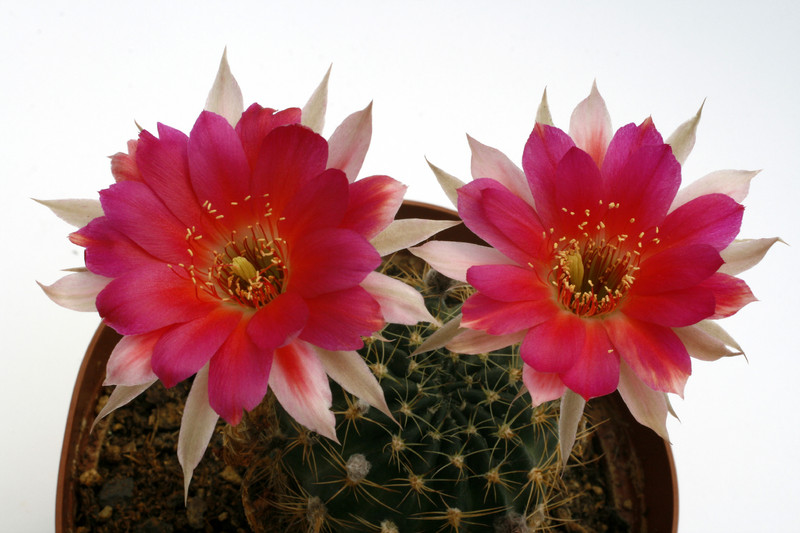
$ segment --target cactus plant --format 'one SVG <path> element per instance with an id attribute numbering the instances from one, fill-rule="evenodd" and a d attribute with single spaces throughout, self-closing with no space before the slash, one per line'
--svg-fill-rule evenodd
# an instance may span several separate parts
<path id="1" fill-rule="evenodd" d="M 383 389 L 394 420 L 333 386 L 333 408 L 337 415 L 339 444 L 314 434 L 293 421 L 270 396 L 237 426 L 226 428 L 227 461 L 249 467 L 244 481 L 245 507 L 253 529 L 265 531 L 371 531 L 384 533 L 414 531 L 472 531 L 529 532 L 529 524 L 542 521 L 549 492 L 560 480 L 558 449 L 557 408 L 548 404 L 532 410 L 527 395 L 522 394 L 521 361 L 512 349 L 484 355 L 461 355 L 442 349 L 416 355 L 415 350 L 434 326 L 388 326 L 375 338 L 368 340 L 362 352 Z M 420 259 L 398 254 L 383 266 L 384 270 L 420 289 L 432 314 L 444 323 L 456 315 L 470 289 L 428 268 Z"/>

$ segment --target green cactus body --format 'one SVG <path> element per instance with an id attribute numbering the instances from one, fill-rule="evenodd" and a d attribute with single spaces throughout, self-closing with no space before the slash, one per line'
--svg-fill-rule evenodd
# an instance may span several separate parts
<path id="1" fill-rule="evenodd" d="M 337 414 L 339 445 L 300 427 L 270 399 L 248 415 L 244 423 L 228 431 L 230 456 L 257 458 L 245 477 L 245 502 L 256 530 L 261 523 L 264 531 L 485 532 L 525 532 L 541 514 L 550 489 L 558 483 L 557 408 L 547 405 L 531 410 L 529 397 L 521 392 L 521 359 L 510 350 L 484 355 L 458 355 L 443 349 L 414 355 L 421 341 L 433 332 L 435 327 L 387 325 L 378 338 L 369 340 L 361 352 L 380 382 L 394 419 L 368 406 L 332 383 L 334 410 Z M 459 313 L 465 291 L 435 273 L 427 272 L 411 257 L 389 262 L 390 273 L 422 289 L 430 312 L 443 323 Z"/>

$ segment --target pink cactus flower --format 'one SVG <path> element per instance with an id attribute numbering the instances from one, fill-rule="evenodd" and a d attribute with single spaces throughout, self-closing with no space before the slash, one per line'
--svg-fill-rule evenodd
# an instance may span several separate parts
<path id="1" fill-rule="evenodd" d="M 69 275 L 44 290 L 58 303 L 78 310 L 98 310 L 105 323 L 125 335 L 108 360 L 106 384 L 118 385 L 101 417 L 133 398 L 159 379 L 168 387 L 197 374 L 184 411 L 178 450 L 187 483 L 209 440 L 219 414 L 232 425 L 261 402 L 269 387 L 287 412 L 304 426 L 336 440 L 328 377 L 390 416 L 380 386 L 356 350 L 388 320 L 408 324 L 432 320 L 420 295 L 401 282 L 375 272 L 385 254 L 416 243 L 447 225 L 428 221 L 402 221 L 402 230 L 390 231 L 406 187 L 388 176 L 374 176 L 355 181 L 371 137 L 371 106 L 348 117 L 328 141 L 318 134 L 325 111 L 327 76 L 304 109 L 277 111 L 254 104 L 242 113 L 241 94 L 224 58 L 206 106 L 188 135 L 159 123 L 157 136 L 145 130 L 111 161 L 116 183 L 100 193 L 100 202 L 70 200 L 46 202 L 58 215 L 81 228 L 69 238 L 85 249 L 86 270 Z"/>
<path id="2" fill-rule="evenodd" d="M 758 261 L 776 239 L 736 242 L 744 209 L 740 203 L 755 172 L 716 172 L 681 191 L 681 161 L 692 147 L 699 113 L 665 143 L 651 120 L 625 126 L 613 133 L 604 102 L 595 87 L 572 115 L 569 134 L 551 125 L 545 100 L 523 153 L 522 171 L 499 152 L 470 139 L 474 180 L 467 185 L 433 167 L 450 196 L 457 189 L 457 208 L 465 224 L 491 247 L 433 241 L 413 251 L 447 275 L 470 283 L 478 291 L 464 303 L 460 332 L 448 344 L 452 350 L 475 353 L 520 342 L 524 380 L 535 405 L 574 392 L 582 398 L 570 402 L 582 413 L 583 401 L 619 390 L 636 418 L 666 437 L 667 392 L 681 394 L 691 370 L 690 355 L 708 360 L 740 352 L 734 341 L 711 320 L 730 316 L 755 299 L 746 283 L 734 275 Z"/>

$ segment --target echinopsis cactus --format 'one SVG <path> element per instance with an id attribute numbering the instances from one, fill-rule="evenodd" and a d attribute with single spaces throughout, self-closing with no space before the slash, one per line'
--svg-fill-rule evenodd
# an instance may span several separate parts
<path id="1" fill-rule="evenodd" d="M 367 531 L 382 532 L 427 531 L 475 531 L 528 532 L 528 523 L 543 519 L 548 492 L 559 480 L 557 410 L 548 404 L 531 410 L 529 397 L 522 393 L 521 360 L 511 350 L 483 355 L 459 355 L 444 349 L 414 355 L 414 351 L 429 333 L 430 327 L 389 325 L 361 351 L 383 389 L 394 420 L 333 386 L 333 409 L 337 414 L 339 444 L 309 431 L 290 419 L 274 401 L 267 400 L 247 416 L 239 426 L 227 428 L 228 461 L 249 466 L 244 485 L 246 509 L 254 529 L 266 531 Z M 386 264 L 388 272 L 416 286 L 424 294 L 431 313 L 443 323 L 458 313 L 467 289 L 433 271 L 424 269 L 421 260 L 401 255 Z"/>

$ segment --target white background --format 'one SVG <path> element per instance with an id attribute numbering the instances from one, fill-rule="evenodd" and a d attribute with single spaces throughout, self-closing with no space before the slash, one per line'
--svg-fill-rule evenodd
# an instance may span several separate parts
<path id="1" fill-rule="evenodd" d="M 695 149 L 683 171 L 686 182 L 719 168 L 765 169 L 753 182 L 741 235 L 747 237 L 781 236 L 792 245 L 800 243 L 798 216 L 798 81 L 800 9 L 795 2 L 530 2 L 434 2 L 430 0 L 395 2 L 85 2 L 4 3 L 0 11 L 0 217 L 2 277 L 0 400 L 5 425 L 0 440 L 0 531 L 52 531 L 57 468 L 67 410 L 77 369 L 99 319 L 95 313 L 80 314 L 57 307 L 40 292 L 34 280 L 50 283 L 61 277 L 58 269 L 81 265 L 81 251 L 65 240 L 70 228 L 29 198 L 93 197 L 111 182 L 107 156 L 124 149 L 126 140 L 137 135 L 134 121 L 151 130 L 158 120 L 188 132 L 204 103 L 225 45 L 246 101 L 274 107 L 302 106 L 332 62 L 327 134 L 349 113 L 374 100 L 374 139 L 362 175 L 386 173 L 410 185 L 407 197 L 447 205 L 423 157 L 465 180 L 470 176 L 466 132 L 519 161 L 543 89 L 546 85 L 555 122 L 566 129 L 571 109 L 586 96 L 595 78 L 617 126 L 651 116 L 665 136 L 706 102 Z M 749 362 L 742 358 L 695 365 L 683 399 L 674 402 L 682 422 L 669 423 L 680 483 L 680 532 L 800 531 L 797 517 L 800 437 L 796 402 L 800 369 L 797 344 L 797 247 L 778 245 L 760 265 L 743 275 L 760 299 L 724 324 L 746 350 Z"/>

